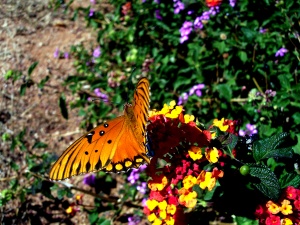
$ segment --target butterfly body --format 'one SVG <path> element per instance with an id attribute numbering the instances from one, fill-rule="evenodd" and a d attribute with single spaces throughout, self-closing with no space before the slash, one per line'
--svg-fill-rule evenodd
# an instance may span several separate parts
<path id="1" fill-rule="evenodd" d="M 145 162 L 149 164 L 149 159 L 147 155 L 146 140 L 146 125 L 148 117 L 148 111 L 150 99 L 149 82 L 146 78 L 141 78 L 139 81 L 135 90 L 133 104 L 125 104 L 124 107 L 124 115 L 123 115 L 98 126 L 84 135 L 68 147 L 53 166 L 49 174 L 50 179 L 55 180 L 62 180 L 77 175 L 100 170 L 111 172 L 115 172 L 126 171 L 130 168 L 136 168 Z"/>

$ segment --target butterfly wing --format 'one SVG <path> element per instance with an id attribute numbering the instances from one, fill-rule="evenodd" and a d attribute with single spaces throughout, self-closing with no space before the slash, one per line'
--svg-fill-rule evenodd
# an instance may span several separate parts
<path id="1" fill-rule="evenodd" d="M 146 125 L 148 121 L 148 113 L 150 105 L 150 87 L 149 80 L 145 77 L 140 79 L 135 90 L 133 103 L 133 107 L 134 115 L 136 119 L 138 128 L 141 133 L 143 137 L 144 143 L 145 141 Z"/>
<path id="2" fill-rule="evenodd" d="M 111 171 L 115 172 L 127 170 L 129 168 L 133 167 L 137 168 L 138 167 L 145 162 L 148 163 L 150 162 L 149 158 L 147 154 L 146 139 L 146 125 L 148 121 L 148 112 L 150 104 L 150 86 L 149 82 L 147 78 L 141 78 L 138 82 L 137 86 L 134 93 L 133 106 L 127 103 L 124 107 L 125 124 L 124 125 L 124 135 L 120 135 L 120 139 L 118 147 L 111 162 L 111 165 L 109 165 L 104 169 L 107 171 Z"/>
<path id="3" fill-rule="evenodd" d="M 148 111 L 150 99 L 149 82 L 146 78 L 142 78 L 138 83 L 134 95 L 133 107 L 127 103 L 124 107 L 124 115 L 116 118 L 108 122 L 98 126 L 80 138 L 68 147 L 53 166 L 49 174 L 50 179 L 55 180 L 62 180 L 77 175 L 100 170 L 118 172 L 128 170 L 129 168 L 136 167 L 145 162 L 149 162 L 146 152 L 145 130 L 148 117 Z"/>

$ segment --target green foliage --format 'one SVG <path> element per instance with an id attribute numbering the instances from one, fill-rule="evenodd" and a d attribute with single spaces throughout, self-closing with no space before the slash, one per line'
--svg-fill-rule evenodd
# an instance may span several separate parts
<path id="1" fill-rule="evenodd" d="M 280 145 L 286 141 L 288 137 L 288 133 L 282 133 L 274 135 L 272 137 L 257 141 L 253 143 L 253 153 L 254 159 L 258 162 L 264 159 L 272 158 L 276 157 L 279 158 L 283 157 L 288 158 L 292 158 L 293 154 L 292 147 L 280 148 Z"/>

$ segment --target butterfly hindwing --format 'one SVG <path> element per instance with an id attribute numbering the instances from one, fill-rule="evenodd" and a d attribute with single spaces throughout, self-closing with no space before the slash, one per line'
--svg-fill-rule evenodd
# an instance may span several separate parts
<path id="1" fill-rule="evenodd" d="M 116 172 L 129 170 L 127 169 L 140 166 L 144 162 L 150 163 L 147 155 L 146 140 L 146 126 L 148 118 L 148 112 L 150 100 L 149 82 L 147 78 L 141 78 L 138 83 L 134 93 L 133 105 L 125 104 L 124 109 L 124 115 L 116 118 L 98 126 L 78 139 L 70 146 L 64 152 L 53 166 L 49 175 L 50 179 L 55 180 L 62 180 L 77 175 L 100 170 Z"/>

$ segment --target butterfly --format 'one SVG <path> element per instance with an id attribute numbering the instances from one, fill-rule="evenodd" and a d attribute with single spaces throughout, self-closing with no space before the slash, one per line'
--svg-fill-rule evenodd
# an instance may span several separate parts
<path id="1" fill-rule="evenodd" d="M 85 134 L 68 147 L 59 158 L 52 167 L 49 174 L 50 180 L 62 180 L 77 175 L 102 170 L 108 172 L 115 172 L 126 171 L 131 168 L 138 168 L 141 164 L 150 162 L 148 154 L 146 139 L 146 127 L 148 119 L 148 113 L 150 102 L 150 87 L 149 80 L 144 77 L 139 80 L 134 92 L 134 98 L 132 104 L 124 104 L 124 115 L 118 117 L 102 124 L 91 130 Z"/>

